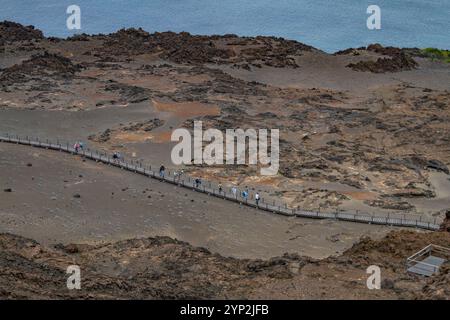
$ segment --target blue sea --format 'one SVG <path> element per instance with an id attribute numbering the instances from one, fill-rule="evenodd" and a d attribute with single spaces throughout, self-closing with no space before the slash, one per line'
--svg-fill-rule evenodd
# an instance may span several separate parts
<path id="1" fill-rule="evenodd" d="M 0 20 L 10 20 L 34 26 L 44 31 L 45 35 L 63 37 L 82 32 L 92 34 L 113 32 L 121 28 L 140 27 L 150 32 L 159 31 L 187 31 L 193 34 L 221 34 L 232 33 L 244 36 L 271 35 L 297 40 L 328 52 L 332 52 L 350 47 L 357 47 L 377 42 L 382 44 L 403 47 L 437 47 L 450 50 L 450 0 L 267 0 L 44 0 L 0 0 Z M 68 30 L 66 26 L 66 8 L 74 3 L 81 8 L 81 30 Z M 369 16 L 366 12 L 368 6 L 374 4 L 381 8 L 381 30 L 369 30 L 366 25 L 366 21 Z"/>

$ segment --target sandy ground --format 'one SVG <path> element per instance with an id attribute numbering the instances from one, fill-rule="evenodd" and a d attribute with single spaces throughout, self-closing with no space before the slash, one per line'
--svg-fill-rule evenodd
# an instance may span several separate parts
<path id="1" fill-rule="evenodd" d="M 73 143 L 82 140 L 88 148 L 109 152 L 120 151 L 126 158 L 171 168 L 169 135 L 176 127 L 190 128 L 193 120 L 202 120 L 205 128 L 280 128 L 280 171 L 275 177 L 261 177 L 256 166 L 185 167 L 189 175 L 261 191 L 263 198 L 269 197 L 306 209 L 343 209 L 377 213 L 416 213 L 432 219 L 447 219 L 440 232 L 427 232 L 361 224 L 281 216 L 241 206 L 67 154 L 0 142 L 0 298 L 21 298 L 265 298 L 319 299 L 324 298 L 408 298 L 449 299 L 449 266 L 439 276 L 429 280 L 416 278 L 405 271 L 405 259 L 430 243 L 450 247 L 448 220 L 450 204 L 450 64 L 426 58 L 421 50 L 374 46 L 329 54 L 294 41 L 270 37 L 202 36 L 168 32 L 151 34 L 139 29 L 126 29 L 107 35 L 83 35 L 70 39 L 46 39 L 39 30 L 6 21 L 0 24 L 0 132 Z M 82 265 L 86 279 L 83 292 L 69 293 L 65 286 L 65 269 L 70 262 Z M 383 290 L 366 290 L 366 266 L 377 264 L 383 269 Z"/>
<path id="2" fill-rule="evenodd" d="M 0 144 L 0 175 L 1 179 L 0 206 L 0 232 L 8 232 L 32 238 L 44 243 L 97 242 L 160 235 L 170 236 L 227 256 L 251 258 L 267 258 L 289 252 L 319 258 L 339 253 L 350 246 L 363 235 L 369 235 L 376 238 L 384 235 L 391 228 L 387 227 L 331 221 L 290 218 L 259 211 L 167 184 L 117 169 L 58 152 L 7 144 Z M 10 187 L 13 192 L 3 192 Z"/>
<path id="3" fill-rule="evenodd" d="M 357 97 L 359 96 L 367 98 L 368 94 L 372 90 L 382 87 L 388 88 L 403 83 L 407 83 L 413 86 L 438 90 L 448 90 L 450 78 L 450 66 L 442 65 L 437 65 L 425 59 L 417 59 L 420 63 L 421 67 L 417 70 L 412 70 L 399 73 L 384 73 L 376 74 L 365 72 L 355 72 L 345 66 L 356 59 L 354 57 L 346 56 L 332 56 L 327 54 L 313 53 L 307 52 L 296 60 L 299 66 L 297 69 L 285 69 L 266 67 L 253 69 L 249 71 L 242 69 L 231 68 L 228 66 L 219 67 L 223 70 L 235 77 L 248 81 L 258 81 L 267 84 L 279 87 L 292 88 L 301 88 L 306 89 L 315 87 L 347 92 Z M 362 54 L 366 57 L 374 57 L 370 54 Z M 362 57 L 358 56 L 358 60 Z"/>

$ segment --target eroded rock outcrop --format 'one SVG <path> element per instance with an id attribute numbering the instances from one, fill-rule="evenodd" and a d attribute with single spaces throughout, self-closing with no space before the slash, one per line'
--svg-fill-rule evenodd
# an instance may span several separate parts
<path id="1" fill-rule="evenodd" d="M 3 45 L 7 43 L 14 42 L 32 40 L 38 40 L 44 38 L 42 31 L 36 29 L 32 26 L 24 26 L 18 23 L 13 22 L 9 21 L 0 22 L 0 45 Z"/>

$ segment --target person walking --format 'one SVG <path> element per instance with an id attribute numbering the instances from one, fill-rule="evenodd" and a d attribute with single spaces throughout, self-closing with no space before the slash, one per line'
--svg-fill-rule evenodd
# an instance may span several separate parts
<path id="1" fill-rule="evenodd" d="M 234 185 L 231 189 L 231 191 L 235 199 L 237 199 L 237 189 Z"/>
<path id="2" fill-rule="evenodd" d="M 178 181 L 179 183 L 184 174 L 184 169 L 181 169 L 178 173 Z"/>
<path id="3" fill-rule="evenodd" d="M 255 198 L 256 206 L 259 207 L 260 196 L 258 192 L 255 194 Z"/>
<path id="4" fill-rule="evenodd" d="M 182 169 L 179 171 L 174 171 L 174 181 L 178 181 L 176 182 L 180 183 L 182 175 L 184 174 L 184 170 Z"/>
<path id="5" fill-rule="evenodd" d="M 245 189 L 242 193 L 242 196 L 245 201 L 246 203 L 248 199 L 248 193 Z"/>
<path id="6" fill-rule="evenodd" d="M 161 165 L 159 171 L 159 175 L 161 179 L 164 179 L 165 173 L 165 166 L 163 165 Z"/>
<path id="7" fill-rule="evenodd" d="M 218 186 L 219 188 L 219 194 L 221 194 L 223 190 L 222 185 L 220 182 Z"/>

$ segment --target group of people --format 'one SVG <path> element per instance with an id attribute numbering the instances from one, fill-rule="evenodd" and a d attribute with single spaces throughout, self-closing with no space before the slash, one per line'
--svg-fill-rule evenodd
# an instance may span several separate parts
<path id="1" fill-rule="evenodd" d="M 178 183 L 182 180 L 181 179 L 184 175 L 184 170 L 182 169 L 179 171 L 174 171 L 174 181 L 177 181 Z"/>
<path id="2" fill-rule="evenodd" d="M 179 171 L 174 171 L 174 180 L 180 182 L 181 178 L 184 174 L 184 170 L 182 169 Z M 249 190 L 247 185 L 240 195 L 241 197 L 247 203 L 249 195 Z M 159 169 L 159 177 L 164 180 L 166 168 L 162 163 Z M 239 189 L 235 186 L 231 187 L 231 192 L 236 200 L 238 199 Z M 83 149 L 83 144 L 80 142 L 76 142 L 74 146 L 75 151 L 78 152 Z M 199 178 L 195 178 L 194 183 L 195 188 L 199 189 L 203 181 Z M 114 152 L 112 158 L 116 161 L 120 160 L 122 156 L 119 152 Z M 260 194 L 257 192 L 255 195 L 255 201 L 257 206 L 259 206 L 260 198 Z M 223 185 L 219 182 L 218 188 L 220 195 L 223 191 Z"/>
<path id="3" fill-rule="evenodd" d="M 249 188 L 246 186 L 244 190 L 243 189 L 241 193 L 240 194 L 238 189 L 235 185 L 231 187 L 231 192 L 236 200 L 238 199 L 238 194 L 242 198 L 244 202 L 247 202 L 249 197 Z M 203 181 L 199 178 L 195 178 L 194 183 L 194 187 L 198 189 L 199 189 Z M 260 195 L 257 191 L 255 194 L 255 201 L 257 206 L 259 206 L 259 203 L 261 199 Z M 220 183 L 218 184 L 218 188 L 219 194 L 225 193 L 224 192 L 223 185 Z"/>
<path id="4" fill-rule="evenodd" d="M 245 202 L 249 201 L 248 200 L 249 194 L 249 190 L 247 185 L 240 195 Z M 184 170 L 182 169 L 179 171 L 174 171 L 174 179 L 180 182 L 181 178 L 184 174 Z M 165 176 L 165 172 L 166 168 L 162 163 L 159 169 L 159 177 L 163 180 Z M 84 146 L 82 142 L 76 142 L 74 145 L 74 150 L 77 152 L 84 149 Z M 235 185 L 230 189 L 235 199 L 238 199 L 238 189 Z M 195 188 L 199 189 L 202 183 L 201 178 L 196 178 L 194 181 Z M 115 161 L 119 161 L 122 157 L 119 152 L 114 152 L 112 157 Z M 260 196 L 258 192 L 255 195 L 255 201 L 257 206 L 259 206 Z M 218 186 L 220 195 L 223 191 L 223 187 L 220 182 Z"/>
<path id="5" fill-rule="evenodd" d="M 114 161 L 119 161 L 121 158 L 121 154 L 118 152 L 114 152 L 112 157 Z"/>
<path id="6" fill-rule="evenodd" d="M 247 186 L 246 186 L 244 190 L 240 193 L 242 200 L 243 198 L 246 203 L 248 200 L 249 194 L 249 190 Z M 238 199 L 238 193 L 239 191 L 237 187 L 235 186 L 234 185 L 231 189 L 231 191 L 235 199 Z M 255 201 L 257 206 L 259 206 L 259 203 L 261 198 L 259 193 L 257 192 L 256 191 L 255 197 Z"/>
<path id="7" fill-rule="evenodd" d="M 83 142 L 76 142 L 74 145 L 73 149 L 74 147 L 74 149 L 77 153 L 82 150 L 84 149 L 84 145 Z"/>

